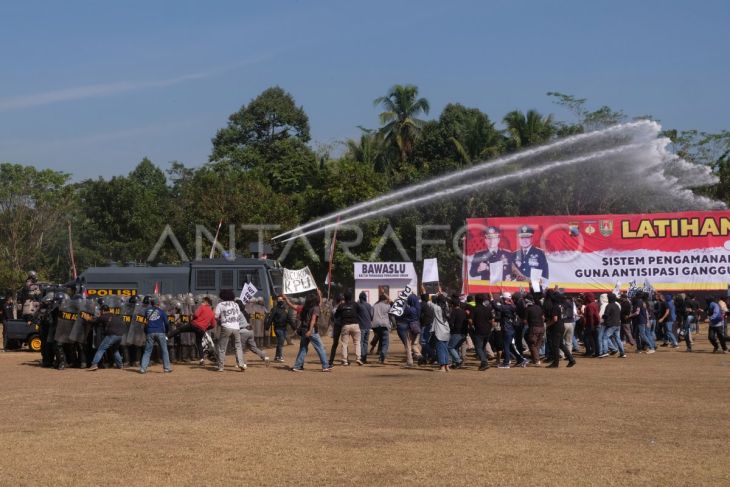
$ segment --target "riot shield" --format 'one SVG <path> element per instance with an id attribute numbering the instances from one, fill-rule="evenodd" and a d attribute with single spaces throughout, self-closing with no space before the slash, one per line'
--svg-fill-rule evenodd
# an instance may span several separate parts
<path id="1" fill-rule="evenodd" d="M 70 336 L 72 330 L 76 322 L 79 318 L 79 309 L 81 301 L 80 296 L 74 296 L 74 298 L 64 298 L 60 304 L 58 318 L 54 338 L 55 342 L 63 344 L 71 343 Z"/>
<path id="2" fill-rule="evenodd" d="M 127 338 L 127 344 L 140 347 L 144 345 L 146 340 L 146 335 L 145 328 L 147 324 L 146 313 L 148 306 L 140 303 L 137 303 L 135 307 Z"/>
<path id="3" fill-rule="evenodd" d="M 120 311 L 122 322 L 124 325 L 125 332 L 122 336 L 121 346 L 127 346 L 132 344 L 128 340 L 128 338 L 134 314 L 135 304 L 136 300 L 126 301 L 122 299 L 120 302 Z"/>
<path id="4" fill-rule="evenodd" d="M 98 314 L 98 303 L 91 297 L 79 302 L 78 316 L 69 336 L 69 340 L 72 342 L 78 343 L 85 345 L 92 330 Z"/>

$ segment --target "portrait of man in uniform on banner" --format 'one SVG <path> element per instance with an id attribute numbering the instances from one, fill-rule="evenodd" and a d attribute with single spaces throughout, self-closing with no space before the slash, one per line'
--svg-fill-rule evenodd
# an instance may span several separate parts
<path id="1" fill-rule="evenodd" d="M 535 278 L 539 271 L 541 278 L 545 280 L 549 279 L 549 269 L 547 259 L 543 250 L 537 247 L 533 246 L 533 239 L 535 231 L 533 227 L 527 225 L 523 225 L 517 229 L 518 244 L 519 248 L 514 253 L 514 272 L 517 280 L 529 281 Z"/>
<path id="2" fill-rule="evenodd" d="M 484 234 L 487 249 L 474 254 L 471 264 L 469 273 L 471 277 L 479 277 L 480 279 L 495 282 L 512 280 L 513 268 L 513 257 L 511 252 L 505 249 L 500 248 L 501 234 L 500 230 L 494 226 L 490 226 L 485 229 Z M 493 271 L 498 274 L 494 276 Z"/>

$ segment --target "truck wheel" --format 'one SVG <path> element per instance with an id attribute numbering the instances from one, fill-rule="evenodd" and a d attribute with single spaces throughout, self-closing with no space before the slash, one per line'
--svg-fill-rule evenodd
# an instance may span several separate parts
<path id="1" fill-rule="evenodd" d="M 41 340 L 39 336 L 37 335 L 32 335 L 28 341 L 28 345 L 31 351 L 36 352 L 40 352 L 41 350 Z"/>

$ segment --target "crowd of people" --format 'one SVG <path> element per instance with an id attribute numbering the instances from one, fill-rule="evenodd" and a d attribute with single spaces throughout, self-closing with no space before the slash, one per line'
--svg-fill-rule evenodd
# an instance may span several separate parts
<path id="1" fill-rule="evenodd" d="M 707 297 L 703 307 L 693 295 L 637 291 L 633 293 L 568 294 L 552 288 L 539 293 L 479 294 L 465 297 L 440 293 L 407 296 L 399 315 L 384 292 L 372 306 L 363 291 L 356 300 L 350 291 L 337 296 L 332 304 L 313 291 L 301 301 L 280 294 L 269 312 L 259 303 L 243 304 L 230 289 L 223 289 L 218 296 L 167 298 L 157 296 L 123 299 L 116 296 L 92 299 L 57 291 L 48 293 L 33 307 L 26 303 L 39 293 L 24 293 L 22 307 L 11 300 L 2 310 L 6 319 L 11 314 L 38 321 L 41 339 L 41 365 L 62 370 L 70 365 L 94 371 L 102 367 L 133 368 L 145 374 L 152 361 L 161 362 L 164 373 L 172 372 L 172 362 L 186 359 L 204 367 L 207 361 L 218 371 L 223 371 L 229 347 L 235 352 L 235 367 L 243 372 L 247 367 L 245 352 L 250 350 L 268 367 L 271 358 L 257 345 L 252 321 L 259 320 L 265 333 L 276 337 L 275 362 L 284 363 L 284 346 L 293 339 L 292 330 L 299 338 L 299 348 L 290 370 L 303 371 L 310 344 L 315 350 L 323 372 L 331 372 L 335 366 L 349 366 L 352 358 L 360 366 L 368 364 L 370 355 L 381 364 L 388 362 L 393 330 L 404 347 L 404 367 L 433 367 L 442 372 L 465 367 L 468 361 L 481 372 L 493 367 L 558 367 L 564 359 L 568 368 L 577 365 L 576 357 L 626 358 L 628 351 L 651 354 L 659 347 L 693 351 L 693 340 L 705 318 L 708 323 L 708 338 L 715 352 L 727 353 L 727 302 L 721 297 Z M 325 331 L 333 338 L 328 355 L 321 337 Z"/>
<path id="2" fill-rule="evenodd" d="M 475 353 L 480 372 L 489 369 L 491 360 L 497 368 L 539 366 L 556 369 L 566 359 L 568 368 L 576 365 L 576 355 L 601 359 L 609 357 L 627 358 L 627 346 L 637 353 L 654 354 L 658 346 L 677 349 L 681 340 L 689 353 L 693 350 L 693 334 L 697 335 L 702 315 L 708 319 L 708 337 L 716 352 L 727 353 L 727 304 L 723 298 L 708 297 L 704 309 L 692 294 L 681 293 L 676 295 L 638 291 L 630 297 L 625 292 L 617 296 L 614 292 L 601 293 L 597 300 L 593 293 L 571 295 L 554 288 L 541 293 L 503 293 L 497 296 L 486 294 L 467 296 L 464 302 L 459 295 L 409 295 L 400 316 L 391 315 L 391 303 L 384 293 L 375 305 L 368 304 L 366 293 L 361 293 L 356 302 L 349 291 L 336 298 L 332 320 L 332 347 L 327 358 L 319 332 L 321 316 L 319 296 L 311 294 L 302 308 L 293 304 L 285 297 L 281 298 L 301 316 L 299 355 L 291 370 L 300 371 L 310 343 L 314 346 L 324 371 L 329 373 L 335 365 L 349 366 L 353 354 L 358 365 L 365 365 L 377 347 L 377 362 L 384 364 L 389 354 L 391 329 L 395 329 L 405 351 L 405 367 L 436 365 L 440 371 L 463 368 L 470 352 Z M 338 362 L 336 353 L 339 346 L 341 355 Z"/>

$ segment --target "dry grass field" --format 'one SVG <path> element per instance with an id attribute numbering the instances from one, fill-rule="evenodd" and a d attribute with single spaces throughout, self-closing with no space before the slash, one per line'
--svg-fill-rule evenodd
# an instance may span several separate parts
<path id="1" fill-rule="evenodd" d="M 225 373 L 177 363 L 173 374 L 163 374 L 159 364 L 143 376 L 131 370 L 50 370 L 37 367 L 38 354 L 14 352 L 0 354 L 1 419 L 0 485 L 295 485 L 658 485 L 730 485 L 730 470 L 727 466 L 730 356 L 713 354 L 706 338 L 699 337 L 694 354 L 662 348 L 654 355 L 629 353 L 629 358 L 581 359 L 575 368 L 477 371 L 472 358 L 468 368 L 444 374 L 426 368 L 400 369 L 403 352 L 397 341 L 387 365 L 337 367 L 329 374 L 319 372 L 312 349 L 304 373 L 293 373 L 277 363 L 267 369 L 249 354 L 249 370 L 235 372 L 231 355 Z M 285 352 L 288 364 L 294 359 L 295 348 L 290 345 Z"/>

